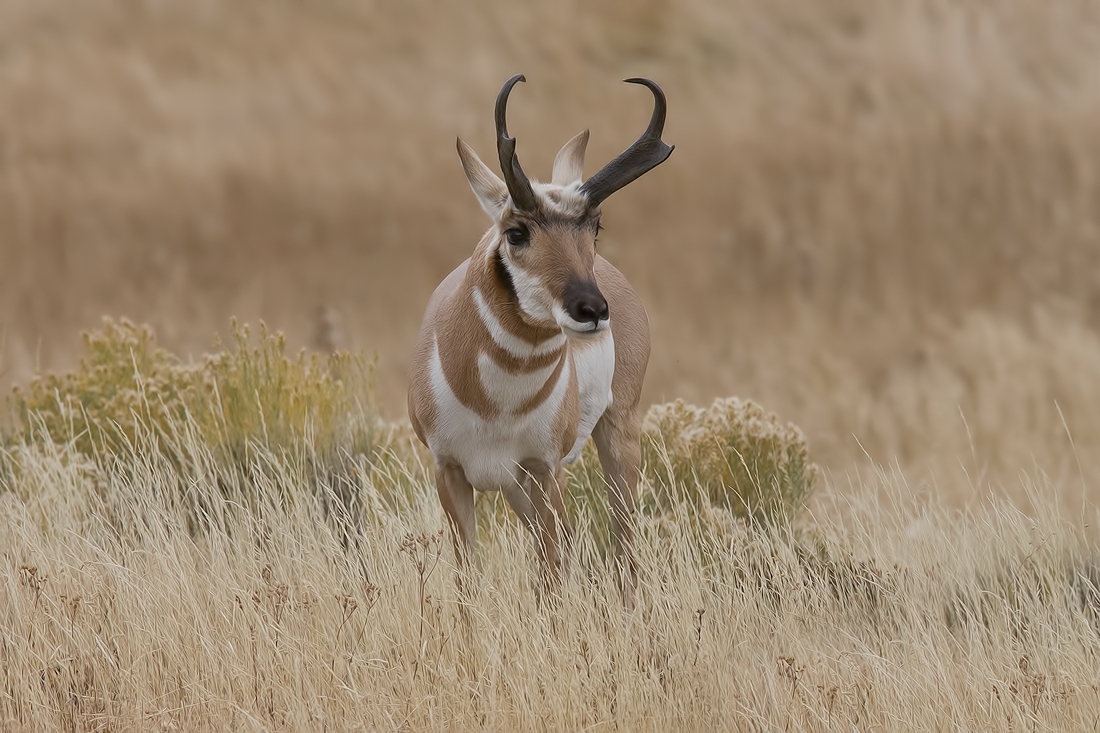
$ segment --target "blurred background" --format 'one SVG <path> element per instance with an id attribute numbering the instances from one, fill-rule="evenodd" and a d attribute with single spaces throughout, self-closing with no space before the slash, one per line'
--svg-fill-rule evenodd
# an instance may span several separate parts
<path id="1" fill-rule="evenodd" d="M 649 309 L 655 343 L 644 400 L 708 402 L 721 394 L 751 398 L 802 427 L 836 486 L 863 481 L 876 464 L 900 466 L 915 493 L 939 493 L 964 506 L 995 491 L 1029 502 L 1028 486 L 1075 512 L 1094 499 L 1100 458 L 1100 6 L 1085 1 L 1035 2 L 650 0 L 542 3 L 339 0 L 6 1 L 0 5 L 0 386 L 24 382 L 38 372 L 68 368 L 80 357 L 80 333 L 110 314 L 152 324 L 162 345 L 188 360 L 209 351 L 232 317 L 284 330 L 292 347 L 377 352 L 379 401 L 387 417 L 404 419 L 405 368 L 424 307 L 435 284 L 470 253 L 488 223 L 466 184 L 454 148 L 457 135 L 493 159 L 492 104 L 503 80 L 521 70 L 528 78 L 512 95 L 509 124 L 528 174 L 547 179 L 557 147 L 584 127 L 592 130 L 586 173 L 594 172 L 645 129 L 652 98 L 620 79 L 648 75 L 664 87 L 671 107 L 664 139 L 677 147 L 669 161 L 607 201 L 600 250 L 631 279 Z"/>

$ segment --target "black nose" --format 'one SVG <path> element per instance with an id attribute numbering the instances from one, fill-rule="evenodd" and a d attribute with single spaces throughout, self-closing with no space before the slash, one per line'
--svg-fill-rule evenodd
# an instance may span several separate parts
<path id="1" fill-rule="evenodd" d="M 580 322 L 589 322 L 596 323 L 607 318 L 609 310 L 607 303 L 603 296 L 597 293 L 593 296 L 584 297 L 578 302 L 573 310 L 570 314 L 574 319 Z"/>
<path id="2" fill-rule="evenodd" d="M 590 323 L 595 325 L 609 317 L 609 310 L 607 302 L 594 282 L 588 281 L 574 280 L 568 284 L 563 295 L 563 305 L 568 315 L 574 320 L 581 323 Z"/>

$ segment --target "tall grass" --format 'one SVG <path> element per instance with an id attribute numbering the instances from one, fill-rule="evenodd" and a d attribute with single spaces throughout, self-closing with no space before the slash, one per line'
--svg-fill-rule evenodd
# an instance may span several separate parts
<path id="1" fill-rule="evenodd" d="M 1095 540 L 1100 346 L 1097 323 L 1100 16 L 1090 3 L 807 2 L 472 3 L 100 2 L 11 0 L 0 10 L 0 379 L 25 385 L 0 416 L 0 730 L 434 729 L 1083 730 L 1097 727 L 1100 578 Z M 556 603 L 539 605 L 531 542 L 496 496 L 479 499 L 479 577 L 461 597 L 426 461 L 402 415 L 405 361 L 430 289 L 468 252 L 485 225 L 454 160 L 455 134 L 490 152 L 489 106 L 502 80 L 519 69 L 531 80 L 511 110 L 528 172 L 545 176 L 557 144 L 590 126 L 590 173 L 635 137 L 650 103 L 615 80 L 640 74 L 657 79 L 669 94 L 671 161 L 609 201 L 599 248 L 628 275 L 648 307 L 655 341 L 644 400 L 658 404 L 647 417 L 638 519 L 640 582 L 635 615 L 623 616 L 609 564 L 605 491 L 593 450 L 570 472 L 570 511 L 578 527 L 578 560 Z M 237 329 L 208 357 L 209 335 L 232 314 L 277 324 L 288 336 Z M 299 356 L 302 344 L 329 351 L 369 344 L 379 358 Z M 115 321 L 77 341 L 104 313 L 136 315 L 158 331 Z"/>
<path id="2" fill-rule="evenodd" d="M 961 514 L 915 499 L 900 472 L 880 469 L 845 496 L 825 484 L 811 514 L 798 508 L 811 485 L 790 485 L 791 459 L 809 455 L 798 431 L 751 404 L 725 399 L 703 410 L 680 404 L 654 409 L 647 424 L 647 467 L 638 522 L 640 583 L 635 613 L 621 611 L 612 563 L 604 558 L 592 465 L 585 460 L 572 473 L 578 524 L 577 561 L 558 599 L 539 603 L 533 546 L 518 522 L 486 515 L 474 582 L 460 595 L 444 521 L 420 455 L 396 426 L 346 476 L 361 509 L 351 520 L 332 511 L 337 486 L 310 468 L 327 436 L 347 448 L 350 433 L 321 428 L 322 409 L 302 410 L 285 418 L 286 434 L 316 436 L 279 442 L 271 430 L 272 405 L 298 391 L 259 378 L 250 383 L 270 431 L 251 425 L 245 453 L 224 452 L 224 427 L 207 431 L 193 409 L 138 412 L 127 425 L 103 412 L 84 411 L 85 433 L 115 429 L 116 440 L 47 433 L 43 426 L 69 409 L 61 384 L 88 389 L 90 376 L 129 381 L 142 352 L 182 379 L 224 363 L 291 381 L 320 400 L 331 373 L 306 369 L 271 333 L 190 367 L 157 350 L 146 330 L 123 323 L 91 336 L 82 370 L 52 379 L 56 400 L 31 404 L 47 379 L 16 396 L 21 427 L 6 432 L 0 467 L 0 728 L 21 730 L 578 729 L 597 726 L 642 730 L 693 729 L 1083 729 L 1100 713 L 1092 649 L 1100 642 L 1100 577 L 1093 545 L 1049 510 L 1030 518 L 1002 503 Z M 753 485 L 790 491 L 773 521 L 758 521 L 739 502 Z M 338 423 L 361 419 L 354 411 L 324 418 Z M 1039 478 L 1028 487 L 1038 495 L 1051 488 Z M 753 467 L 747 484 L 736 484 L 737 472 Z"/>

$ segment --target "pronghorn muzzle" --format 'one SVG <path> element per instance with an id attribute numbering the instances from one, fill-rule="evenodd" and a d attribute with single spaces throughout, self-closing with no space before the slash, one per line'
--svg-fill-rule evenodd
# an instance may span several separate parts
<path id="1" fill-rule="evenodd" d="M 586 281 L 578 279 L 568 281 L 563 293 L 563 307 L 570 318 L 582 325 L 591 325 L 591 331 L 598 330 L 601 322 L 609 320 L 609 308 L 607 302 L 594 281 Z"/>

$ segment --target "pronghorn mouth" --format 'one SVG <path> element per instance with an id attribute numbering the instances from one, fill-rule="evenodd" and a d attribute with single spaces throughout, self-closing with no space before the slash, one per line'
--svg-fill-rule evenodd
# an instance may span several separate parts
<path id="1" fill-rule="evenodd" d="M 577 328 L 571 325 L 561 324 L 561 328 L 568 336 L 580 338 L 589 338 L 594 337 L 610 329 L 610 319 L 605 319 L 596 323 L 584 324 L 584 328 Z"/>
<path id="2" fill-rule="evenodd" d="M 559 306 L 554 309 L 554 319 L 561 330 L 568 336 L 584 339 L 597 336 L 610 328 L 610 317 L 606 316 L 597 320 L 581 320 L 572 316 L 567 308 Z"/>

